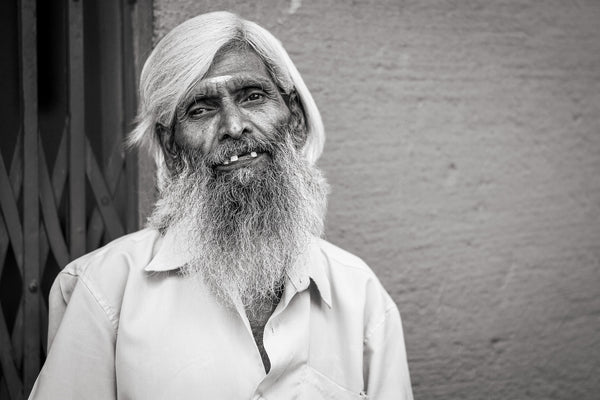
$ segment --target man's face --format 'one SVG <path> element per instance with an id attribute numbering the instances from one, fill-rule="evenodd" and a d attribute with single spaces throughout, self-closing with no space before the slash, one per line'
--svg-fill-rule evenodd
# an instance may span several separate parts
<path id="1" fill-rule="evenodd" d="M 190 260 L 183 268 L 184 273 L 201 276 L 212 291 L 226 304 L 232 304 L 232 299 L 239 298 L 245 306 L 267 304 L 277 296 L 286 272 L 306 249 L 313 237 L 321 237 L 326 203 L 327 185 L 319 170 L 308 162 L 299 149 L 307 133 L 301 109 L 292 95 L 289 100 L 291 112 L 262 61 L 253 51 L 230 48 L 219 52 L 206 75 L 194 88 L 178 108 L 174 137 L 162 136 L 165 155 L 172 155 L 171 174 L 166 180 L 150 221 L 150 225 L 160 230 L 170 230 L 190 255 Z"/>
<path id="2" fill-rule="evenodd" d="M 217 55 L 206 75 L 192 90 L 186 101 L 179 108 L 174 139 L 179 148 L 196 151 L 205 156 L 215 152 L 225 143 L 237 140 L 244 136 L 263 142 L 271 142 L 275 140 L 275 130 L 290 118 L 290 111 L 262 61 L 252 50 L 232 48 Z M 271 156 L 268 152 L 254 151 L 246 152 L 228 151 L 215 158 L 214 169 L 219 172 L 226 172 L 246 167 L 251 168 L 269 160 Z"/>

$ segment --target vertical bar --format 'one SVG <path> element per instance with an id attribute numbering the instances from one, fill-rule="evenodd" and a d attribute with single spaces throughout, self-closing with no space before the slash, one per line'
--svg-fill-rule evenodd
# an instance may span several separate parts
<path id="1" fill-rule="evenodd" d="M 69 137 L 69 237 L 71 256 L 72 260 L 85 253 L 86 236 L 85 159 L 84 90 L 83 27 L 83 1 L 69 0 L 68 16 L 69 28 L 69 112 L 70 118 Z"/>
<path id="2" fill-rule="evenodd" d="M 99 2 L 96 15 L 100 39 L 98 44 L 100 81 L 100 95 L 98 100 L 100 107 L 102 144 L 101 148 L 93 148 L 101 151 L 99 160 L 105 177 L 111 176 L 109 171 L 114 163 L 120 170 L 122 163 L 122 151 L 121 144 L 123 133 L 124 108 L 123 83 L 123 67 L 122 28 L 123 24 L 121 0 L 103 2 Z"/>
<path id="3" fill-rule="evenodd" d="M 37 78 L 36 29 L 36 0 L 21 0 L 21 63 L 22 107 L 24 140 L 23 195 L 23 233 L 24 265 L 23 272 L 24 338 L 23 381 L 25 393 L 29 393 L 34 383 L 40 368 L 40 313 L 38 295 L 40 277 L 39 256 L 38 158 L 38 132 Z"/>
<path id="4" fill-rule="evenodd" d="M 134 41 L 132 14 L 134 10 L 134 5 L 129 1 L 122 1 L 121 15 L 122 21 L 122 42 L 123 94 L 124 114 L 122 130 L 125 134 L 131 131 L 133 121 L 135 117 L 136 103 L 135 89 L 136 91 L 135 66 Z M 125 163 L 125 168 L 127 187 L 127 201 L 126 208 L 127 212 L 126 229 L 128 233 L 139 229 L 138 214 L 138 159 L 137 150 L 132 150 L 127 153 Z"/>
<path id="5" fill-rule="evenodd" d="M 138 210 L 138 191 L 139 193 L 138 184 L 138 153 L 137 149 L 131 149 L 126 156 L 125 166 L 126 170 L 126 178 L 128 190 L 127 193 L 127 211 L 126 230 L 128 233 L 139 229 Z"/>
<path id="6" fill-rule="evenodd" d="M 134 90 L 133 93 L 137 93 L 137 84 L 144 64 L 152 49 L 153 28 L 154 24 L 153 17 L 153 0 L 138 0 L 136 1 L 128 1 L 132 9 L 131 14 L 132 39 L 133 47 L 135 73 L 135 77 L 132 85 Z M 131 173 L 137 181 L 135 186 L 137 195 L 137 204 L 135 208 L 130 208 L 130 212 L 137 209 L 137 220 L 138 224 L 146 219 L 151 212 L 154 203 L 157 195 L 155 184 L 155 164 L 148 152 L 136 152 L 137 162 L 130 159 L 127 160 L 127 168 L 132 170 L 135 168 Z M 130 164 L 135 163 L 135 167 Z"/>

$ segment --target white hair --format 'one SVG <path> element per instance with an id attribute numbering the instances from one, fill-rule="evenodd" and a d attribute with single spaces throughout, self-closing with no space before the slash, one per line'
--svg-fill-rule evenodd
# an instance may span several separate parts
<path id="1" fill-rule="evenodd" d="M 238 40 L 249 45 L 262 59 L 275 82 L 286 95 L 295 90 L 304 110 L 307 132 L 307 138 L 302 151 L 308 162 L 314 164 L 322 152 L 325 136 L 322 119 L 313 98 L 289 56 L 279 41 L 269 32 L 255 23 L 241 18 L 229 12 L 213 12 L 197 16 L 182 23 L 169 32 L 156 46 L 145 63 L 140 79 L 139 96 L 139 108 L 136 127 L 129 136 L 128 141 L 129 145 L 146 145 L 157 163 L 159 179 L 164 166 L 164 160 L 156 128 L 157 124 L 167 127 L 172 127 L 177 107 L 189 91 L 206 73 L 219 49 L 233 40 Z"/>

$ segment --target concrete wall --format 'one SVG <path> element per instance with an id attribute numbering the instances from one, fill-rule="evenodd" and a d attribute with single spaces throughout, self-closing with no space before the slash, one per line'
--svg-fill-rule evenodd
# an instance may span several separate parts
<path id="1" fill-rule="evenodd" d="M 192 15 L 219 9 L 229 9 L 266 27 L 281 39 L 311 89 L 322 112 L 329 138 L 320 164 L 333 186 L 327 224 L 327 238 L 364 258 L 378 274 L 402 311 L 415 399 L 599 399 L 600 387 L 600 1 L 552 1 L 312 0 L 226 1 L 154 0 L 155 38 Z"/>

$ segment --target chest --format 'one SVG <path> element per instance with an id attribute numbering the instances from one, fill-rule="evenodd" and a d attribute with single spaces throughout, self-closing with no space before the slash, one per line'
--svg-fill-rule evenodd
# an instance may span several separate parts
<path id="1" fill-rule="evenodd" d="M 268 321 L 276 307 L 277 303 L 272 304 L 264 304 L 257 308 L 261 311 L 253 312 L 251 310 L 247 310 L 248 321 L 250 326 L 252 335 L 261 358 L 266 373 L 269 373 L 271 366 L 270 358 L 264 345 L 264 331 Z"/>
<path id="2" fill-rule="evenodd" d="M 362 330 L 339 325 L 342 320 L 328 317 L 307 291 L 298 294 L 277 314 L 271 316 L 273 310 L 249 317 L 221 307 L 208 298 L 198 298 L 198 291 L 188 292 L 180 289 L 145 297 L 138 289 L 130 302 L 124 300 L 115 350 L 115 362 L 119 399 L 138 398 L 150 399 L 173 398 L 253 398 L 260 393 L 269 398 L 288 398 L 295 391 L 306 386 L 307 380 L 320 376 L 313 371 L 334 372 L 329 380 L 348 385 L 362 385 Z M 137 299 L 145 299 L 142 305 Z M 311 398 L 298 395 L 297 398 Z"/>

